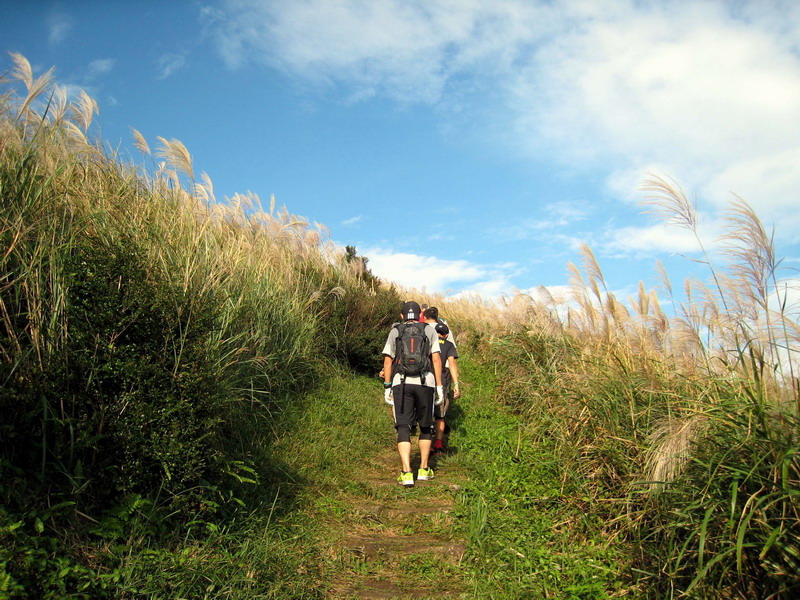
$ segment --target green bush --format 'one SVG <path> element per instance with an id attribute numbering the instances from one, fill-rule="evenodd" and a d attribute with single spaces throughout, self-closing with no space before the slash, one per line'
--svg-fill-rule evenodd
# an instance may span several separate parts
<path id="1" fill-rule="evenodd" d="M 53 483 L 66 491 L 75 488 L 79 478 L 85 480 L 78 486 L 85 495 L 103 497 L 159 489 L 176 496 L 198 485 L 201 478 L 214 480 L 221 458 L 216 432 L 222 417 L 223 392 L 205 342 L 214 326 L 219 308 L 212 298 L 205 298 L 189 318 L 182 319 L 176 308 L 187 302 L 180 291 L 170 290 L 145 264 L 132 241 L 110 245 L 87 237 L 75 242 L 65 263 L 65 272 L 53 274 L 63 278 L 65 331 L 63 344 L 40 365 L 30 358 L 19 365 L 8 391 L 20 401 L 4 406 L 19 449 L 14 455 L 14 463 L 34 469 L 52 489 Z"/>
<path id="2" fill-rule="evenodd" d="M 381 353 L 392 323 L 397 322 L 402 302 L 400 297 L 395 289 L 371 288 L 363 284 L 345 289 L 341 297 L 327 307 L 322 307 L 323 335 L 330 353 L 345 366 L 357 372 L 373 376 L 382 368 Z"/>

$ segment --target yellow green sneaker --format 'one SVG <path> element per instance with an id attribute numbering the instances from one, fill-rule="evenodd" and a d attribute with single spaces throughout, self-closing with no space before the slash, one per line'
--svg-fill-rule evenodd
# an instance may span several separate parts
<path id="1" fill-rule="evenodd" d="M 398 483 L 406 487 L 413 487 L 415 483 L 413 476 L 413 472 L 401 472 L 400 476 L 397 479 Z"/>
<path id="2" fill-rule="evenodd" d="M 419 480 L 430 480 L 434 478 L 434 472 L 432 468 L 419 468 L 417 478 Z"/>

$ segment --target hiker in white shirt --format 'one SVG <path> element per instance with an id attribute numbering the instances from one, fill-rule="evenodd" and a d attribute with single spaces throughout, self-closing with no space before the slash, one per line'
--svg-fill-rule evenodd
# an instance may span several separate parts
<path id="1" fill-rule="evenodd" d="M 384 359 L 383 372 L 386 403 L 394 407 L 395 428 L 397 432 L 397 445 L 402 470 L 397 482 L 407 487 L 414 487 L 414 479 L 411 467 L 411 431 L 418 423 L 420 430 L 419 439 L 420 463 L 416 480 L 429 480 L 435 476 L 428 464 L 432 440 L 435 433 L 434 418 L 434 404 L 444 402 L 442 386 L 442 367 L 438 338 L 433 326 L 419 322 L 421 308 L 417 302 L 409 301 L 403 305 L 401 316 L 402 322 L 394 325 L 389 333 L 383 351 Z"/>

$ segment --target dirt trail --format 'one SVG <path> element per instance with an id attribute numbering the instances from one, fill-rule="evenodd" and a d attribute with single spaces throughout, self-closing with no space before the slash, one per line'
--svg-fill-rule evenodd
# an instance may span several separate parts
<path id="1" fill-rule="evenodd" d="M 404 488 L 396 482 L 400 462 L 394 448 L 387 448 L 363 475 L 360 492 L 352 494 L 348 503 L 349 512 L 342 535 L 333 551 L 336 558 L 342 562 L 343 574 L 332 588 L 331 598 L 368 599 L 410 599 L 459 597 L 463 591 L 458 568 L 465 550 L 465 541 L 454 538 L 453 509 L 455 498 L 463 483 L 463 473 L 456 468 L 447 469 L 447 456 L 430 460 L 435 472 L 434 480 L 417 482 L 414 488 Z M 416 475 L 419 460 L 416 439 L 413 440 L 412 466 Z"/>

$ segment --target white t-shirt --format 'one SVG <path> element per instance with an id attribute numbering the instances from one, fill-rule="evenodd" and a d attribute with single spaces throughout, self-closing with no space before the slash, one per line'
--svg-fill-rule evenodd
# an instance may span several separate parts
<path id="1" fill-rule="evenodd" d="M 457 347 L 455 339 L 452 330 L 450 330 L 448 325 L 448 333 L 446 337 L 446 340 L 452 343 L 454 347 L 458 348 Z M 441 319 L 438 321 L 444 324 L 447 325 L 446 321 L 444 319 Z M 436 323 L 430 324 L 432 323 L 427 323 L 430 325 L 435 328 L 436 327 Z"/>
<path id="2" fill-rule="evenodd" d="M 397 327 L 393 326 L 388 336 L 382 353 L 394 359 L 395 357 L 396 344 L 399 334 Z M 431 371 L 421 376 L 406 376 L 406 383 L 427 385 L 425 386 L 435 387 L 435 374 Z M 431 350 L 431 354 L 440 352 L 438 336 L 433 326 L 426 324 L 425 329 L 425 334 L 428 339 Z M 402 376 L 398 373 L 394 373 L 392 381 L 393 385 L 400 385 L 402 381 Z M 411 324 L 416 321 L 410 321 Z"/>

